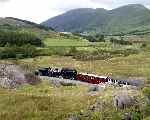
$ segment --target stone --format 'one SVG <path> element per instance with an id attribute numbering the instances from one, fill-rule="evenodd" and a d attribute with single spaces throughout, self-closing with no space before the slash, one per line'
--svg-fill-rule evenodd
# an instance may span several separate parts
<path id="1" fill-rule="evenodd" d="M 124 109 L 135 105 L 136 101 L 134 97 L 132 97 L 127 94 L 121 94 L 114 96 L 113 101 L 114 102 L 114 106 L 118 109 Z"/>
<path id="2" fill-rule="evenodd" d="M 95 85 L 88 88 L 90 89 L 87 91 L 92 92 L 98 92 L 99 90 L 99 86 Z"/>

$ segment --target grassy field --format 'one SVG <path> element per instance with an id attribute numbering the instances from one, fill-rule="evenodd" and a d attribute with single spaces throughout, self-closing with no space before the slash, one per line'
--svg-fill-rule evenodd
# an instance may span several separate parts
<path id="1" fill-rule="evenodd" d="M 81 111 L 82 110 L 86 109 L 86 107 L 88 104 L 88 99 L 91 103 L 94 99 L 94 98 L 86 96 L 84 93 L 86 89 L 84 87 L 64 88 L 56 88 L 50 87 L 49 83 L 43 82 L 43 83 L 37 86 L 24 86 L 23 88 L 16 90 L 0 90 L 0 98 L 1 96 L 0 103 L 0 116 L 1 120 L 12 120 L 13 117 L 13 120 L 44 120 L 62 120 L 66 118 L 70 115 Z M 83 104 L 80 103 L 85 103 Z"/>
<path id="2" fill-rule="evenodd" d="M 36 86 L 33 86 L 27 85 L 23 87 L 16 90 L 8 90 L 0 89 L 0 116 L 1 120 L 12 120 L 65 120 L 71 116 L 73 115 L 77 115 L 82 120 L 94 120 L 107 118 L 109 120 L 120 120 L 123 113 L 129 111 L 129 109 L 126 109 L 121 111 L 117 111 L 113 106 L 112 102 L 112 98 L 114 93 L 118 92 L 119 91 L 113 88 L 110 88 L 102 92 L 98 92 L 98 94 L 94 95 L 90 95 L 88 92 L 88 87 L 84 86 L 59 87 L 59 88 L 51 86 L 47 81 L 45 81 L 40 84 Z M 89 108 L 99 101 L 103 106 L 99 111 L 95 112 L 89 111 Z M 136 93 L 133 91 L 127 91 L 131 94 Z M 142 94 L 139 92 L 135 94 Z"/>
<path id="3" fill-rule="evenodd" d="M 89 87 L 85 86 L 80 86 L 60 87 L 58 88 L 51 85 L 48 81 L 43 81 L 42 83 L 36 86 L 26 85 L 18 89 L 14 90 L 7 90 L 0 88 L 0 120 L 18 120 L 66 120 L 70 116 L 75 114 L 82 120 L 101 120 L 105 119 L 110 120 L 120 120 L 123 114 L 133 110 L 132 108 L 119 111 L 114 108 L 112 103 L 113 95 L 120 90 L 119 89 L 109 88 L 95 95 L 96 94 L 92 95 L 88 93 Z M 49 38 L 44 41 L 46 48 L 37 48 L 40 50 L 46 55 L 48 54 L 50 56 L 39 56 L 34 58 L 30 58 L 13 60 L 2 60 L 13 62 L 19 65 L 28 71 L 30 70 L 32 72 L 37 69 L 43 67 L 70 67 L 76 68 L 80 72 L 84 72 L 102 75 L 110 76 L 117 79 L 140 78 L 144 80 L 148 83 L 150 83 L 150 52 L 148 47 L 144 48 L 141 48 L 141 44 L 127 45 L 123 45 L 113 44 L 109 42 L 103 43 L 90 43 L 86 40 L 61 38 Z M 112 58 L 108 58 L 103 60 L 90 59 L 85 61 L 74 59 L 73 60 L 73 56 L 67 56 L 66 53 L 69 53 L 72 47 L 76 48 L 78 52 L 91 53 L 98 52 L 101 54 L 100 50 L 108 51 L 112 52 L 112 51 L 116 52 L 120 50 L 125 51 L 131 49 L 139 51 L 138 53 L 134 54 L 130 54 L 126 56 L 116 56 Z M 91 105 L 95 104 L 97 101 L 102 102 L 102 107 L 100 111 L 96 112 L 88 112 Z M 139 94 L 140 98 L 144 98 L 140 90 L 136 93 Z M 55 54 L 58 52 L 60 54 Z"/>
<path id="4" fill-rule="evenodd" d="M 44 45 L 45 43 L 46 47 L 59 46 L 61 47 L 66 46 L 66 47 L 69 46 L 88 46 L 89 44 L 89 42 L 87 40 L 77 39 L 78 40 L 74 39 L 60 38 L 46 38 L 48 39 L 44 40 Z"/>
<path id="5" fill-rule="evenodd" d="M 92 73 L 100 75 L 108 75 L 112 76 L 116 78 L 117 77 L 125 78 L 132 77 L 144 77 L 149 78 L 150 70 L 150 52 L 143 52 L 141 53 L 132 55 L 125 57 L 119 57 L 106 60 L 100 60 L 82 61 L 78 61 L 74 59 L 71 58 L 73 57 L 59 57 L 61 56 L 40 57 L 28 59 L 20 60 L 18 62 L 23 65 L 24 64 L 28 64 L 29 66 L 33 66 L 33 68 L 42 67 L 52 66 L 53 67 L 73 67 L 77 69 L 77 70 L 81 72 L 85 72 Z"/>

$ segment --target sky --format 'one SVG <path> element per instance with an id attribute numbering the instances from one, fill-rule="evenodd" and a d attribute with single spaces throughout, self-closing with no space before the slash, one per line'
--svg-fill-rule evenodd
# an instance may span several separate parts
<path id="1" fill-rule="evenodd" d="M 149 8 L 150 8 L 150 0 L 0 0 L 0 17 L 14 17 L 22 19 L 27 20 L 38 23 L 40 23 L 48 19 L 63 13 L 72 9 L 81 8 L 104 8 L 110 10 L 124 5 L 131 4 L 142 4 Z"/>

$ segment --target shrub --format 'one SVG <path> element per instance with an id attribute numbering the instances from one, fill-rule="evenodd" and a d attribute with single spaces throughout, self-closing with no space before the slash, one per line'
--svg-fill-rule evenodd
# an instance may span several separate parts
<path id="1" fill-rule="evenodd" d="M 24 45 L 29 44 L 37 46 L 42 46 L 42 40 L 35 35 L 31 33 L 25 32 L 20 32 L 14 31 L 16 32 L 8 31 L 1 31 L 0 34 L 0 46 L 3 47 L 8 43 L 11 45 L 15 45 L 20 46 Z"/>
<path id="2" fill-rule="evenodd" d="M 123 39 L 122 37 L 121 40 L 119 40 L 114 38 L 110 38 L 110 42 L 114 43 L 114 44 L 127 45 L 132 45 L 132 42 L 124 40 Z"/>
<path id="3" fill-rule="evenodd" d="M 143 87 L 143 91 L 142 89 L 144 96 L 145 94 L 144 107 L 143 109 L 144 115 L 146 117 L 150 116 L 149 114 L 150 112 L 150 87 L 145 87 L 144 89 Z"/>
<path id="4" fill-rule="evenodd" d="M 86 39 L 90 42 L 96 42 L 97 41 L 96 37 L 92 36 L 85 36 L 85 40 Z"/>
<path id="5" fill-rule="evenodd" d="M 67 55 L 71 55 L 71 56 L 76 54 L 78 52 L 76 48 L 77 47 L 71 47 L 69 51 L 69 54 Z"/>
<path id="6" fill-rule="evenodd" d="M 37 51 L 35 47 L 29 44 L 25 45 L 20 47 L 15 45 L 13 46 L 7 46 L 3 49 L 0 51 L 0 59 L 15 58 L 24 58 L 35 57 L 37 55 Z"/>
<path id="7" fill-rule="evenodd" d="M 143 48 L 147 47 L 147 44 L 145 43 L 144 42 L 141 46 L 141 48 Z"/>
<path id="8" fill-rule="evenodd" d="M 25 73 L 26 82 L 31 85 L 36 85 L 40 83 L 41 81 L 38 77 L 31 73 L 27 73 L 26 75 Z"/>
<path id="9" fill-rule="evenodd" d="M 143 87 L 143 92 L 145 96 L 149 98 L 150 101 L 150 87 L 145 87 L 144 89 Z"/>
<path id="10" fill-rule="evenodd" d="M 97 41 L 95 42 L 105 42 L 105 36 L 103 35 L 98 34 L 96 35 Z"/>

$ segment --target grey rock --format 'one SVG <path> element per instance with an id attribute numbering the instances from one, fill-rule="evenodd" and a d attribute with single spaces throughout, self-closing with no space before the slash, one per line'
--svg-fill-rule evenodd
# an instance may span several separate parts
<path id="1" fill-rule="evenodd" d="M 135 98 L 130 96 L 126 94 L 122 94 L 114 96 L 113 100 L 114 104 L 115 107 L 121 109 L 127 108 L 135 105 L 136 103 L 136 99 Z"/>
<path id="2" fill-rule="evenodd" d="M 123 120 L 132 120 L 132 114 L 130 113 L 125 113 L 122 119 Z"/>
<path id="3" fill-rule="evenodd" d="M 81 120 L 75 115 L 73 115 L 69 117 L 68 120 Z"/>
<path id="4" fill-rule="evenodd" d="M 49 81 L 51 85 L 53 85 L 55 87 L 60 87 L 61 86 L 60 81 L 54 78 L 53 79 Z"/>
<path id="5" fill-rule="evenodd" d="M 18 65 L 10 64 L 0 64 L 0 87 L 11 89 L 16 88 L 22 85 L 23 84 L 27 83 L 27 85 L 30 80 L 31 82 L 31 76 L 29 79 L 29 77 L 27 78 L 26 74 Z"/>
<path id="6" fill-rule="evenodd" d="M 90 85 L 88 92 L 98 92 L 99 90 L 99 86 L 95 85 L 91 86 Z"/>
<path id="7" fill-rule="evenodd" d="M 0 85 L 2 88 L 13 89 L 18 87 L 19 85 L 20 84 L 15 81 L 11 80 L 8 78 L 1 78 L 0 81 Z"/>
<path id="8" fill-rule="evenodd" d="M 24 75 L 24 73 L 19 66 L 12 64 L 0 64 L 0 86 L 4 88 L 10 88 L 8 89 L 13 88 L 15 88 L 24 83 L 25 83 L 26 79 Z"/>
<path id="9" fill-rule="evenodd" d="M 60 81 L 60 84 L 63 86 L 76 86 L 76 84 L 74 83 L 62 81 Z"/>

